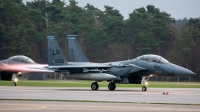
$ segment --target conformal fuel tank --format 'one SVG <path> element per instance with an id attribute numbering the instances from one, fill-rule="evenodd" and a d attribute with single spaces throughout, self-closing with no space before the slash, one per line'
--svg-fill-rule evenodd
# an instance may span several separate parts
<path id="1" fill-rule="evenodd" d="M 117 77 L 110 74 L 102 73 L 82 73 L 80 74 L 74 74 L 68 75 L 71 77 L 76 79 L 87 80 L 92 80 L 101 81 L 108 80 L 112 80 L 116 78 Z"/>

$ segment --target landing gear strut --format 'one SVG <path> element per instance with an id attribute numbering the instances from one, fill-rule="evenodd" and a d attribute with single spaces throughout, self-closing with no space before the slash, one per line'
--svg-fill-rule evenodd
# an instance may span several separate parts
<path id="1" fill-rule="evenodd" d="M 116 88 L 116 84 L 114 82 L 110 82 L 108 85 L 109 90 L 115 90 Z"/>
<path id="2" fill-rule="evenodd" d="M 99 86 L 97 82 L 93 82 L 91 85 L 91 89 L 94 90 L 98 90 Z"/>

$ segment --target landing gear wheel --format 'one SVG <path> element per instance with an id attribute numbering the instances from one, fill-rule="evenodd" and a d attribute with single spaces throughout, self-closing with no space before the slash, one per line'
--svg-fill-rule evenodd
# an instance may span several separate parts
<path id="1" fill-rule="evenodd" d="M 112 82 L 111 81 L 108 85 L 109 90 L 115 90 L 116 88 L 116 84 Z"/>
<path id="2" fill-rule="evenodd" d="M 98 90 L 99 86 L 97 82 L 93 82 L 91 85 L 91 89 L 94 90 Z"/>
<path id="3" fill-rule="evenodd" d="M 146 91 L 147 89 L 146 85 L 145 87 L 144 85 L 142 88 L 142 91 Z"/>
<path id="4" fill-rule="evenodd" d="M 17 84 L 18 83 L 14 82 L 13 81 L 12 86 L 17 86 Z"/>

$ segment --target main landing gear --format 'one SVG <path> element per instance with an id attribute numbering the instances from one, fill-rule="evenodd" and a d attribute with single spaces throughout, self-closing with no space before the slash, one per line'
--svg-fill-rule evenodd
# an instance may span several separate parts
<path id="1" fill-rule="evenodd" d="M 98 90 L 99 86 L 97 82 L 93 82 L 91 85 L 91 89 L 94 90 Z"/>
<path id="2" fill-rule="evenodd" d="M 111 90 L 115 90 L 116 88 L 116 84 L 114 82 L 110 82 L 108 85 L 108 89 Z"/>
<path id="3" fill-rule="evenodd" d="M 114 82 L 110 82 L 108 85 L 108 89 L 111 90 L 115 90 L 116 88 L 116 84 Z M 91 89 L 94 90 L 98 90 L 99 86 L 97 82 L 93 82 L 91 85 Z"/>

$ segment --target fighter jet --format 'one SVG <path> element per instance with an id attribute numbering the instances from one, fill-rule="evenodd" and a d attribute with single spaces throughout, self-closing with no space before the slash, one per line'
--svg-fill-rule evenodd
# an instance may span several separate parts
<path id="1" fill-rule="evenodd" d="M 12 86 L 17 86 L 18 78 L 19 76 L 23 76 L 21 75 L 25 73 L 36 72 L 51 72 L 53 71 L 45 70 L 37 70 L 26 68 L 29 67 L 37 67 L 39 66 L 41 68 L 45 66 L 48 66 L 46 65 L 38 64 L 36 63 L 30 58 L 26 56 L 22 55 L 15 55 L 17 56 L 13 56 L 7 59 L 3 60 L 0 61 L 0 80 L 4 80 L 13 81 Z"/>
<path id="2" fill-rule="evenodd" d="M 143 84 L 142 91 L 146 91 L 147 90 L 148 80 L 153 76 L 173 76 L 184 75 L 182 76 L 190 75 L 194 75 L 196 74 L 187 69 L 169 62 L 164 58 L 160 56 L 152 54 L 146 54 L 148 55 L 143 55 L 130 60 L 112 62 L 102 63 L 100 64 L 111 66 L 102 72 L 105 73 L 113 75 L 117 77 L 113 80 L 108 80 L 110 83 L 108 85 L 109 90 L 115 90 L 116 86 L 115 82 L 116 83 L 129 84 Z M 81 62 L 88 62 L 88 60 L 85 54 L 78 43 L 75 35 L 68 35 L 68 52 L 69 58 L 70 60 L 78 63 Z M 98 90 L 98 85 L 97 81 L 93 83 L 92 83 L 91 87 L 95 87 L 97 88 L 92 88 L 92 90 Z"/>
<path id="3" fill-rule="evenodd" d="M 20 68 L 20 65 L 27 64 L 31 64 L 36 63 L 33 60 L 28 57 L 21 55 L 16 55 L 18 56 L 13 56 L 5 60 L 1 60 L 0 63 L 0 76 L 1 80 L 13 80 L 14 82 L 13 81 L 13 86 L 16 86 L 18 79 L 17 80 L 17 75 L 20 75 L 21 73 L 21 71 L 23 71 L 21 67 Z M 18 64 L 19 66 L 17 66 Z"/>

